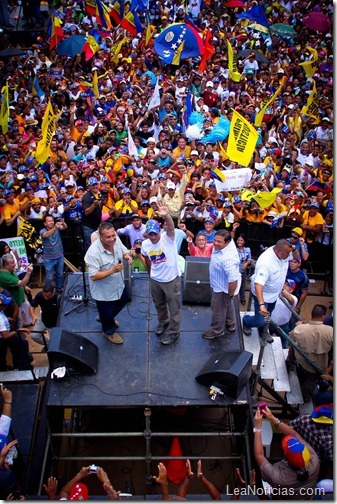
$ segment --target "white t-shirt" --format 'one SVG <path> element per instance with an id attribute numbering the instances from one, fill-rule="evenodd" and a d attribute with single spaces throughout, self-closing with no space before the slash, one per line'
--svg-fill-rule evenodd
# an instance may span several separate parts
<path id="1" fill-rule="evenodd" d="M 290 319 L 292 314 L 291 312 L 283 302 L 280 298 L 278 298 L 274 309 L 272 313 L 272 319 L 276 324 L 280 326 L 284 325 L 288 323 Z M 295 296 L 291 294 L 291 296 L 293 299 L 293 304 L 291 305 L 294 310 L 299 300 L 295 297 Z"/>
<path id="2" fill-rule="evenodd" d="M 151 270 L 150 275 L 151 279 L 161 282 L 169 282 L 173 280 L 178 276 L 180 276 L 180 272 L 178 266 L 178 257 L 177 246 L 174 240 L 171 240 L 166 234 L 162 234 L 157 244 L 152 244 L 150 240 L 146 239 L 142 244 L 141 251 L 142 254 L 150 259 L 151 263 Z"/>
<path id="3" fill-rule="evenodd" d="M 263 286 L 263 298 L 265 302 L 270 303 L 276 301 L 283 288 L 289 264 L 288 258 L 284 259 L 279 259 L 276 255 L 272 246 L 260 255 L 256 263 L 255 272 L 251 279 L 251 290 L 254 295 L 256 295 L 255 290 L 255 283 L 259 284 Z"/>

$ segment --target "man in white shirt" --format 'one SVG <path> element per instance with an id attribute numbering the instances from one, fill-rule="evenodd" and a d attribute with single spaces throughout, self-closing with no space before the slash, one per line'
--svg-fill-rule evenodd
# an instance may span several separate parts
<path id="1" fill-rule="evenodd" d="M 158 212 L 166 224 L 166 233 L 162 234 L 158 222 L 154 220 L 149 220 L 146 225 L 146 233 L 148 237 L 142 244 L 141 252 L 144 257 L 150 279 L 151 292 L 157 313 L 158 319 L 158 325 L 155 332 L 159 336 L 164 335 L 161 339 L 162 344 L 167 345 L 172 343 L 177 340 L 180 334 L 180 324 L 181 320 L 180 303 L 180 273 L 178 265 L 178 253 L 175 241 L 175 233 L 173 220 L 168 211 L 168 209 L 161 200 L 158 200 Z M 164 334 L 167 328 L 169 333 Z"/>
<path id="2" fill-rule="evenodd" d="M 245 315 L 243 318 L 243 332 L 246 336 L 250 336 L 252 332 L 252 327 L 258 327 L 261 331 L 265 324 L 264 318 L 273 311 L 278 297 L 281 292 L 284 285 L 288 269 L 289 260 L 289 255 L 295 250 L 295 246 L 285 239 L 277 240 L 275 245 L 269 248 L 261 254 L 256 263 L 255 272 L 251 279 L 251 289 L 253 296 L 255 313 L 253 316 Z M 268 342 L 273 342 L 271 338 Z"/>
<path id="3" fill-rule="evenodd" d="M 241 276 L 239 267 L 240 261 L 238 253 L 229 231 L 225 230 L 219 230 L 215 235 L 213 245 L 213 250 L 210 263 L 210 283 L 212 291 L 211 308 L 212 319 L 210 329 L 203 332 L 202 336 L 206 339 L 213 339 L 224 335 L 224 328 L 226 324 L 230 332 L 234 332 L 236 328 L 233 305 L 234 296 L 238 294 L 241 284 Z"/>

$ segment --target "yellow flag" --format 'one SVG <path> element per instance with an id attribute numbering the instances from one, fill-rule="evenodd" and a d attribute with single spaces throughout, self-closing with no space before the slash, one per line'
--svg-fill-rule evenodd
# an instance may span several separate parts
<path id="1" fill-rule="evenodd" d="M 237 65 L 232 46 L 228 39 L 227 39 L 228 59 L 228 63 L 229 73 L 230 79 L 231 79 L 235 82 L 240 82 L 241 78 L 241 74 L 238 72 Z"/>
<path id="2" fill-rule="evenodd" d="M 317 50 L 308 46 L 305 48 L 311 53 L 313 57 L 311 60 L 300 63 L 298 64 L 304 68 L 307 77 L 310 78 L 313 76 L 316 71 L 318 62 L 318 54 Z"/>
<path id="3" fill-rule="evenodd" d="M 252 199 L 263 209 L 268 207 L 272 205 L 276 199 L 277 195 L 281 190 L 281 188 L 273 188 L 271 192 L 263 191 L 258 192 L 260 193 L 256 193 L 250 198 Z"/>
<path id="4" fill-rule="evenodd" d="M 179 65 L 180 63 L 181 52 L 182 52 L 184 45 L 185 41 L 183 40 L 177 49 L 175 53 L 172 61 L 172 65 Z"/>
<path id="5" fill-rule="evenodd" d="M 245 167 L 249 166 L 258 138 L 258 133 L 254 127 L 242 116 L 237 111 L 232 109 L 233 115 L 231 122 L 227 151 L 228 158 L 236 162 Z"/>
<path id="6" fill-rule="evenodd" d="M 100 97 L 99 96 L 98 81 L 97 75 L 97 71 L 95 69 L 93 76 L 93 82 L 92 80 L 93 87 L 93 92 L 96 98 Z"/>
<path id="7" fill-rule="evenodd" d="M 0 113 L 0 125 L 2 129 L 2 134 L 6 134 L 8 130 L 9 108 L 8 87 L 8 80 L 5 85 L 2 89 L 2 99 Z"/>
<path id="8" fill-rule="evenodd" d="M 49 158 L 50 154 L 50 145 L 56 128 L 55 121 L 55 117 L 52 107 L 50 99 L 44 114 L 41 128 L 42 130 L 42 137 L 39 141 L 37 145 L 35 157 L 40 164 L 42 164 Z"/>
<path id="9" fill-rule="evenodd" d="M 313 88 L 308 98 L 307 103 L 306 105 L 302 107 L 301 112 L 302 115 L 306 115 L 308 116 L 316 119 L 314 123 L 312 124 L 317 124 L 320 122 L 319 109 L 319 96 L 317 92 L 315 79 L 314 81 L 313 79 Z"/>
<path id="10" fill-rule="evenodd" d="M 219 140 L 218 144 L 220 153 L 222 157 L 222 159 L 223 161 L 229 158 L 228 157 L 228 156 L 223 146 L 222 145 L 222 144 Z"/>
<path id="11" fill-rule="evenodd" d="M 152 35 L 152 32 L 151 25 L 148 23 L 146 30 L 145 42 L 145 46 L 148 46 L 150 40 Z"/>
<path id="12" fill-rule="evenodd" d="M 266 110 L 269 106 L 276 98 L 281 91 L 283 87 L 283 82 L 276 91 L 267 101 L 262 104 L 261 105 L 260 111 L 256 114 L 254 123 L 258 128 L 261 124 L 264 116 Z"/>
<path id="13" fill-rule="evenodd" d="M 120 53 L 122 47 L 126 40 L 127 40 L 125 36 L 123 39 L 112 47 L 110 51 L 111 55 L 111 61 L 117 64 L 118 62 L 118 56 Z"/>

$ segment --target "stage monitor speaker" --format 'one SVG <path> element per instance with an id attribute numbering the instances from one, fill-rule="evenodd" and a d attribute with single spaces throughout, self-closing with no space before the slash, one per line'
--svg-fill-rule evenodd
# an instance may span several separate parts
<path id="1" fill-rule="evenodd" d="M 48 352 L 47 351 L 50 366 L 53 370 L 59 367 L 65 366 L 69 372 L 86 375 L 87 374 L 96 374 L 98 362 L 98 347 L 88 339 L 79 334 L 63 330 L 62 328 L 57 327 L 52 329 L 50 342 Z"/>
<path id="2" fill-rule="evenodd" d="M 123 262 L 124 272 L 124 282 L 128 293 L 129 299 L 131 302 L 132 296 L 132 279 L 131 266 L 124 258 Z"/>
<path id="3" fill-rule="evenodd" d="M 240 394 L 243 388 L 249 380 L 252 372 L 252 362 L 253 354 L 244 350 L 242 351 L 237 351 L 225 352 L 213 356 L 209 359 L 195 378 L 197 382 L 208 387 L 213 385 L 219 388 L 227 395 L 233 398 L 237 398 Z"/>
<path id="4" fill-rule="evenodd" d="M 209 304 L 211 300 L 211 292 L 209 276 L 209 268 L 210 258 L 194 257 L 187 256 L 186 259 L 184 281 L 183 302 L 188 303 L 192 303 Z"/>

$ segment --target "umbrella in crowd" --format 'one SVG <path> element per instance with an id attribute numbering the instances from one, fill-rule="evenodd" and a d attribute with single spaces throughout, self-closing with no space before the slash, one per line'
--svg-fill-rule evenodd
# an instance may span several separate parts
<path id="1" fill-rule="evenodd" d="M 272 24 L 269 28 L 271 33 L 281 36 L 286 37 L 293 37 L 297 35 L 293 27 L 292 26 L 280 23 Z"/>
<path id="2" fill-rule="evenodd" d="M 26 49 L 18 48 L 6 48 L 8 49 L 1 50 L 0 53 L 0 57 L 12 57 L 17 56 L 24 55 L 28 52 L 27 51 Z"/>
<path id="3" fill-rule="evenodd" d="M 80 53 L 86 41 L 86 37 L 79 35 L 73 35 L 65 39 L 59 44 L 57 48 L 57 52 L 61 55 L 65 56 L 69 56 L 71 57 L 76 55 Z"/>
<path id="4" fill-rule="evenodd" d="M 259 51 L 250 49 L 246 49 L 237 54 L 239 55 L 238 56 L 242 58 L 246 58 L 250 55 L 248 54 L 254 53 L 255 55 L 256 61 L 261 62 L 259 63 L 269 62 L 268 58 L 262 53 Z"/>
<path id="5" fill-rule="evenodd" d="M 308 28 L 319 32 L 324 33 L 330 30 L 332 24 L 332 20 L 322 12 L 311 12 L 303 17 L 303 24 Z"/>
<path id="6" fill-rule="evenodd" d="M 240 0 L 230 0 L 229 2 L 225 4 L 225 7 L 230 8 L 245 8 L 245 4 Z"/>

